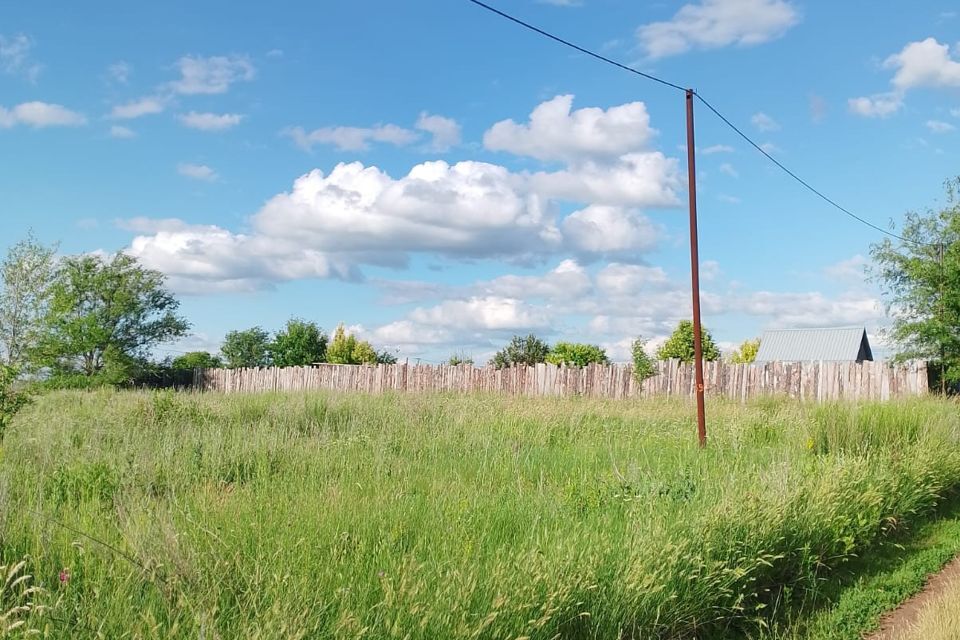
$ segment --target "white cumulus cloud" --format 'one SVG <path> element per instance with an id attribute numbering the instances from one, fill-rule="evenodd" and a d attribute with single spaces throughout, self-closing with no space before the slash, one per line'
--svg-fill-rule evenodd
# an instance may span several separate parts
<path id="1" fill-rule="evenodd" d="M 903 105 L 903 99 L 901 94 L 894 92 L 877 94 L 870 96 L 852 98 L 848 100 L 848 108 L 853 113 L 864 117 L 881 118 L 889 117 L 899 111 Z"/>
<path id="2" fill-rule="evenodd" d="M 177 172 L 181 175 L 193 179 L 205 181 L 214 181 L 219 177 L 215 170 L 206 165 L 189 163 L 181 163 L 177 165 Z"/>
<path id="3" fill-rule="evenodd" d="M 454 119 L 437 115 L 432 115 L 422 111 L 415 126 L 419 130 L 429 133 L 432 137 L 430 148 L 435 151 L 445 152 L 461 143 L 461 127 Z"/>
<path id="4" fill-rule="evenodd" d="M 178 115 L 178 119 L 184 126 L 203 131 L 224 131 L 240 124 L 244 117 L 243 115 L 230 113 L 221 114 L 191 111 L 187 113 Z"/>
<path id="5" fill-rule="evenodd" d="M 128 139 L 136 137 L 136 133 L 131 129 L 125 126 L 113 125 L 110 129 L 110 133 L 111 137 L 115 138 L 124 139 Z"/>
<path id="6" fill-rule="evenodd" d="M 650 127 L 650 119 L 644 102 L 633 102 L 605 109 L 597 108 L 583 108 L 571 111 L 574 95 L 560 95 L 537 106 L 530 115 L 528 123 L 520 124 L 508 119 L 497 123 L 484 134 L 484 145 L 490 150 L 503 151 L 544 160 L 562 160 L 615 157 L 644 148 L 656 132 Z"/>
<path id="7" fill-rule="evenodd" d="M 33 40 L 25 34 L 18 34 L 10 37 L 0 34 L 0 71 L 12 75 L 24 75 L 30 82 L 35 82 L 43 66 L 32 60 L 30 53 L 33 46 Z"/>
<path id="8" fill-rule="evenodd" d="M 181 76 L 179 80 L 173 82 L 170 87 L 177 93 L 186 95 L 207 94 L 221 94 L 227 92 L 232 84 L 241 81 L 251 81 L 255 76 L 255 68 L 247 57 L 237 55 L 204 57 L 187 55 L 180 58 L 176 64 Z"/>
<path id="9" fill-rule="evenodd" d="M 10 128 L 20 124 L 36 128 L 41 128 L 59 126 L 78 126 L 86 124 L 87 120 L 84 116 L 61 105 L 36 101 L 20 103 L 10 109 L 0 106 L 0 128 Z"/>
<path id="10" fill-rule="evenodd" d="M 658 58 L 680 54 L 692 49 L 711 49 L 734 45 L 746 46 L 760 44 L 781 37 L 800 20 L 799 13 L 792 4 L 783 0 L 702 0 L 698 3 L 683 5 L 669 21 L 657 22 L 641 26 L 637 32 L 640 44 L 649 58 Z"/>
<path id="11" fill-rule="evenodd" d="M 925 124 L 930 131 L 934 133 L 946 133 L 954 131 L 957 128 L 952 124 L 947 122 L 936 120 L 927 120 Z"/>
<path id="12" fill-rule="evenodd" d="M 136 99 L 120 105 L 115 105 L 110 112 L 110 117 L 116 119 L 135 119 L 147 115 L 157 114 L 163 112 L 166 106 L 166 101 L 162 97 L 156 96 L 147 96 L 142 98 Z"/>
<path id="13" fill-rule="evenodd" d="M 286 129 L 283 133 L 292 139 L 296 145 L 309 152 L 316 144 L 325 144 L 332 145 L 341 151 L 360 151 L 368 149 L 371 142 L 388 143 L 397 146 L 404 146 L 412 143 L 417 140 L 418 136 L 416 132 L 391 124 L 387 124 L 368 128 L 344 126 L 319 128 L 309 132 L 301 127 L 294 127 Z"/>

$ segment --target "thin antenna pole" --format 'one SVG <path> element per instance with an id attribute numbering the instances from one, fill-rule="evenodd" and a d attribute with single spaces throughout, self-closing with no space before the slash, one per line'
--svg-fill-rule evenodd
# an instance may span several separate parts
<path id="1" fill-rule="evenodd" d="M 695 372 L 698 441 L 701 448 L 706 446 L 706 433 L 702 338 L 700 303 L 698 242 L 696 192 L 695 144 L 694 139 L 694 90 L 686 89 L 686 113 L 687 135 L 689 214 L 691 264 L 691 275 Z"/>

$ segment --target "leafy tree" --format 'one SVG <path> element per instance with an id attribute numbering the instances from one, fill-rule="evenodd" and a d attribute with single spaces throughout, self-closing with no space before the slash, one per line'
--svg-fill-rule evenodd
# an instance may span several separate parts
<path id="1" fill-rule="evenodd" d="M 396 354 L 385 349 L 384 349 L 376 353 L 377 358 L 376 361 L 379 364 L 397 364 L 397 356 Z"/>
<path id="2" fill-rule="evenodd" d="M 211 369 L 223 367 L 223 361 L 217 356 L 205 351 L 188 352 L 175 358 L 170 362 L 170 367 L 175 371 L 192 371 L 196 369 Z"/>
<path id="3" fill-rule="evenodd" d="M 642 337 L 638 337 L 632 342 L 631 349 L 633 368 L 633 374 L 636 381 L 641 382 L 646 379 L 655 376 L 657 372 L 655 364 L 645 350 L 646 341 Z"/>
<path id="4" fill-rule="evenodd" d="M 228 368 L 243 368 L 264 367 L 270 365 L 270 343 L 269 334 L 260 327 L 254 327 L 246 330 L 234 330 L 227 333 L 221 347 L 221 353 L 224 358 Z"/>
<path id="5" fill-rule="evenodd" d="M 42 245 L 31 232 L 27 237 L 11 247 L 0 269 L 0 356 L 8 365 L 21 368 L 28 364 L 28 354 L 37 344 L 43 329 L 43 323 L 48 310 L 52 285 L 56 268 L 56 246 Z"/>
<path id="6" fill-rule="evenodd" d="M 754 362 L 760 345 L 760 339 L 745 340 L 735 352 L 730 356 L 730 362 L 736 364 L 748 364 Z"/>
<path id="7" fill-rule="evenodd" d="M 164 276 L 159 272 L 142 267 L 134 256 L 118 253 L 111 257 L 88 255 L 69 257 L 61 261 L 51 288 L 51 297 L 44 323 L 45 331 L 36 348 L 36 360 L 39 365 L 49 367 L 55 375 L 77 373 L 90 377 L 107 371 L 121 377 L 136 367 L 137 360 L 145 357 L 153 346 L 186 335 L 190 325 L 176 313 L 180 303 L 164 287 Z"/>
<path id="8" fill-rule="evenodd" d="M 546 356 L 546 362 L 557 365 L 565 364 L 570 366 L 583 367 L 593 363 L 608 364 L 609 360 L 604 349 L 596 345 L 581 343 L 557 342 Z"/>
<path id="9" fill-rule="evenodd" d="M 316 323 L 293 318 L 287 321 L 286 327 L 281 331 L 276 333 L 270 348 L 273 364 L 280 367 L 291 366 L 303 366 L 326 361 L 327 337 Z"/>
<path id="10" fill-rule="evenodd" d="M 898 348 L 897 360 L 923 359 L 937 363 L 942 387 L 960 382 L 960 177 L 945 183 L 946 205 L 939 210 L 928 209 L 923 212 L 907 212 L 899 234 L 904 240 L 886 239 L 870 246 L 874 263 L 869 275 L 881 284 L 888 312 L 894 318 L 889 334 Z"/>
<path id="11" fill-rule="evenodd" d="M 526 336 L 514 336 L 509 344 L 494 355 L 490 362 L 497 369 L 520 365 L 530 366 L 545 362 L 547 356 L 550 351 L 549 345 L 534 334 L 530 334 Z"/>
<path id="12" fill-rule="evenodd" d="M 327 348 L 327 361 L 334 364 L 354 364 L 377 363 L 378 355 L 369 342 L 359 340 L 352 334 L 348 334 L 341 323 L 337 328 Z"/>
<path id="13" fill-rule="evenodd" d="M 0 363 L 0 442 L 2 442 L 7 428 L 14 415 L 28 402 L 28 397 L 25 393 L 14 388 L 18 372 L 12 367 Z"/>
<path id="14" fill-rule="evenodd" d="M 657 350 L 657 358 L 661 360 L 678 359 L 685 363 L 693 362 L 695 356 L 693 324 L 688 320 L 682 320 L 668 340 Z M 708 361 L 717 360 L 720 356 L 720 352 L 708 330 L 702 327 L 702 340 L 703 360 Z"/>
<path id="15" fill-rule="evenodd" d="M 474 359 L 463 352 L 459 352 L 451 355 L 448 360 L 448 364 L 452 366 L 467 365 L 474 365 Z"/>

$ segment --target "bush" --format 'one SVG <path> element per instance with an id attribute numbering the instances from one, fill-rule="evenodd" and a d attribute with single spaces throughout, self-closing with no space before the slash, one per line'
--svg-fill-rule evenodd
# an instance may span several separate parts
<path id="1" fill-rule="evenodd" d="M 633 376 L 637 382 L 642 382 L 646 379 L 656 375 L 656 368 L 654 363 L 645 350 L 646 341 L 642 338 L 638 336 L 633 342 L 631 346 L 633 369 Z"/>
<path id="2" fill-rule="evenodd" d="M 564 364 L 570 366 L 583 367 L 593 363 L 602 364 L 608 364 L 609 360 L 604 349 L 596 345 L 580 343 L 558 342 L 551 350 L 546 357 L 546 362 L 557 365 Z"/>
<path id="3" fill-rule="evenodd" d="M 514 336 L 509 344 L 495 354 L 489 363 L 499 369 L 519 365 L 531 366 L 536 364 L 545 362 L 550 349 L 547 343 L 532 333 L 524 337 L 520 336 Z"/>
<path id="4" fill-rule="evenodd" d="M 6 430 L 15 414 L 28 403 L 29 399 L 25 392 L 15 388 L 17 381 L 17 371 L 11 367 L 0 364 L 0 443 L 3 440 Z"/>

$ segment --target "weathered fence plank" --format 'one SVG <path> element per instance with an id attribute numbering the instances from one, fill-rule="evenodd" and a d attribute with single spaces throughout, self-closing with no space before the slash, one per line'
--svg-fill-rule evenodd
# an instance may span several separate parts
<path id="1" fill-rule="evenodd" d="M 657 396 L 694 397 L 692 366 L 670 361 L 658 363 L 658 374 L 640 383 L 636 382 L 629 367 L 621 365 L 592 365 L 582 368 L 560 367 L 548 364 L 507 369 L 477 368 L 470 365 L 317 365 L 310 367 L 196 370 L 193 385 L 199 390 L 225 393 L 322 389 L 379 393 L 387 391 L 424 392 L 490 392 L 511 395 L 544 396 L 585 396 L 611 398 Z M 887 400 L 893 398 L 928 394 L 927 372 L 925 363 L 910 363 L 896 366 L 883 362 L 846 363 L 840 362 L 767 363 L 762 365 L 741 365 L 716 362 L 707 364 L 705 375 L 707 394 L 742 400 L 765 395 L 786 395 L 806 401 L 822 402 L 837 399 L 860 400 Z"/>

